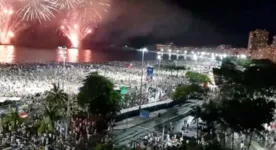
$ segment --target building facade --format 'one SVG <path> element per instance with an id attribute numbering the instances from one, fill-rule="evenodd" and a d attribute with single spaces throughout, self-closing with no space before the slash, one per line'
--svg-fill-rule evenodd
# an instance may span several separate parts
<path id="1" fill-rule="evenodd" d="M 253 31 L 252 30 L 249 34 L 248 46 L 248 49 L 251 51 L 259 50 L 268 46 L 269 34 L 270 33 L 265 30 L 261 30 L 257 29 L 257 30 Z"/>
<path id="2" fill-rule="evenodd" d="M 274 62 L 276 62 L 276 47 L 275 45 L 272 45 L 262 48 L 257 49 L 259 50 L 254 51 L 250 51 L 251 58 L 254 59 L 268 59 Z"/>
<path id="3" fill-rule="evenodd" d="M 256 31 L 251 31 L 249 34 L 248 45 L 248 49 L 250 53 L 251 58 L 254 59 L 268 59 L 274 62 L 276 62 L 276 36 L 273 36 L 272 43 L 271 45 L 268 45 L 269 36 L 269 32 L 268 32 L 264 30 L 254 30 Z"/>
<path id="4" fill-rule="evenodd" d="M 272 45 L 275 46 L 276 46 L 276 36 L 273 36 L 273 38 Z"/>

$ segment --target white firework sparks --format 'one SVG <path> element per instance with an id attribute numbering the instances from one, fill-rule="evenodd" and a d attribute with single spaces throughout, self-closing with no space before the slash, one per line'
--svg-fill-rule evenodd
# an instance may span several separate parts
<path id="1" fill-rule="evenodd" d="M 92 33 L 93 31 L 89 26 L 88 24 L 84 24 L 81 22 L 76 20 L 79 20 L 73 16 L 71 16 L 69 21 L 65 19 L 60 27 L 60 29 L 63 35 L 67 37 L 70 41 L 72 45 L 72 47 L 79 47 L 80 45 L 81 40 L 83 40 L 87 35 Z"/>
<path id="2" fill-rule="evenodd" d="M 79 15 L 84 22 L 89 22 L 94 21 L 95 23 L 97 19 L 103 20 L 102 14 L 108 11 L 109 6 L 110 8 L 109 0 L 82 0 L 78 6 L 77 9 L 77 11 Z"/>
<path id="3" fill-rule="evenodd" d="M 22 8 L 18 10 L 19 15 L 21 15 L 25 20 L 30 21 L 37 19 L 40 22 L 44 21 L 49 20 L 55 16 L 54 14 L 57 10 L 58 11 L 55 4 L 48 0 L 23 0 L 22 2 L 24 3 Z"/>
<path id="4" fill-rule="evenodd" d="M 52 0 L 52 3 L 56 5 L 59 9 L 71 9 L 75 7 L 76 6 L 81 3 L 81 0 Z"/>
<path id="5" fill-rule="evenodd" d="M 3 1 L 0 1 L 0 22 L 0 43 L 3 44 L 10 44 L 11 40 L 15 35 L 17 33 L 25 29 L 26 25 L 21 18 L 17 16 L 12 7 L 9 3 L 5 3 L 5 1 L 1 0 Z"/>
<path id="6" fill-rule="evenodd" d="M 98 22 L 98 21 L 102 20 L 103 16 L 102 16 L 108 9 L 110 7 L 109 0 L 81 0 L 79 4 L 74 7 L 75 8 L 70 11 L 68 11 L 66 18 L 60 27 L 60 29 L 64 36 L 65 36 L 70 40 L 73 47 L 79 47 L 81 42 L 87 35 L 92 34 L 93 34 L 94 30 L 93 30 Z"/>

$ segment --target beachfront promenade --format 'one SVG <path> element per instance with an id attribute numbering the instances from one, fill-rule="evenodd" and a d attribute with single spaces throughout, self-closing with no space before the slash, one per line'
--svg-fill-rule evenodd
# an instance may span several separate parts
<path id="1" fill-rule="evenodd" d="M 158 101 L 142 105 L 141 104 L 141 109 L 144 109 L 149 108 L 155 106 L 163 105 L 164 104 L 168 104 L 172 102 L 172 100 L 168 99 L 169 100 L 159 101 Z M 127 109 L 122 109 L 120 112 L 120 114 L 128 113 L 128 112 L 140 110 L 139 109 L 140 106 L 134 106 L 136 107 L 125 108 Z"/>

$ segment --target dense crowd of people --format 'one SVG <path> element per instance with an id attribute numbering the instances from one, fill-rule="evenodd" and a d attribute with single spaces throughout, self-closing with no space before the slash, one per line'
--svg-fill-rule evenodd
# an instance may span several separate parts
<path id="1" fill-rule="evenodd" d="M 8 64 L 2 64 L 0 75 L 0 88 L 1 90 L 0 97 L 20 97 L 23 99 L 28 99 L 40 94 L 50 89 L 51 89 L 53 83 L 58 83 L 64 87 L 64 92 L 71 94 L 76 94 L 81 86 L 82 86 L 83 80 L 90 72 L 96 71 L 100 74 L 112 80 L 115 86 L 127 85 L 131 90 L 129 90 L 136 93 L 140 93 L 141 77 L 141 63 L 131 62 L 131 67 L 126 67 L 130 62 L 111 62 L 113 63 L 101 64 L 68 64 L 65 66 L 58 64 L 14 64 L 16 65 Z M 174 71 L 156 68 L 154 71 L 154 76 L 153 81 L 146 81 L 146 72 L 144 75 L 142 90 L 144 98 L 143 103 L 155 102 L 164 97 L 169 93 L 172 92 L 173 87 L 186 81 L 184 77 L 184 71 Z M 148 65 L 152 65 L 155 63 L 149 62 Z"/>
<path id="2" fill-rule="evenodd" d="M 11 125 L 5 127 L 1 125 L 0 145 L 3 145 L 15 147 L 28 147 L 36 149 L 39 147 L 43 147 L 50 149 L 53 147 L 58 147 L 65 150 L 67 146 L 71 148 L 79 145 L 86 146 L 91 137 L 97 133 L 94 123 L 84 118 L 72 118 L 70 127 L 69 138 L 65 141 L 65 125 L 63 121 L 55 122 L 54 127 L 55 134 L 47 133 L 40 134 L 35 127 L 38 120 L 44 117 L 40 111 L 41 101 L 45 96 L 43 93 L 51 89 L 53 83 L 58 83 L 63 86 L 65 92 L 71 95 L 76 94 L 81 86 L 85 77 L 91 72 L 97 71 L 100 74 L 110 79 L 116 87 L 120 87 L 122 85 L 126 85 L 135 93 L 140 93 L 141 77 L 141 63 L 137 62 L 112 62 L 111 63 L 101 64 L 66 64 L 66 66 L 59 64 L 1 64 L 0 81 L 1 97 L 20 97 L 21 99 L 20 105 L 27 105 L 26 112 L 34 119 L 19 125 L 16 129 Z M 172 90 L 179 84 L 184 84 L 188 82 L 185 78 L 185 70 L 178 71 L 165 69 L 156 68 L 154 71 L 154 76 L 153 80 L 146 80 L 146 71 L 142 80 L 143 104 L 167 99 Z M 154 62 L 147 62 L 148 65 L 154 65 Z M 131 105 L 127 104 L 126 107 L 133 107 Z M 134 103 L 134 105 L 138 105 L 138 102 Z M 129 63 L 133 64 L 129 67 Z M 34 110 L 36 114 L 32 114 Z"/>

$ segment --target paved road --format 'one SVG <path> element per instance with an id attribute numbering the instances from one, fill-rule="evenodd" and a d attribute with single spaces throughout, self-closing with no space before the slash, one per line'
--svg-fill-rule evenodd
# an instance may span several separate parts
<path id="1" fill-rule="evenodd" d="M 148 131 L 153 131 L 155 127 L 162 124 L 166 124 L 170 122 L 175 122 L 185 117 L 190 110 L 191 110 L 191 106 L 195 105 L 195 103 L 187 103 L 189 104 L 184 104 L 183 106 L 176 108 L 175 107 L 168 110 L 168 112 L 162 116 L 158 118 L 155 118 L 152 120 L 139 125 L 140 126 L 135 126 L 124 131 L 119 133 L 115 134 L 115 143 L 119 145 L 125 145 L 130 142 L 130 141 L 135 140 L 148 134 L 150 132 Z M 177 115 L 177 114 L 180 109 L 182 112 L 182 113 Z"/>

